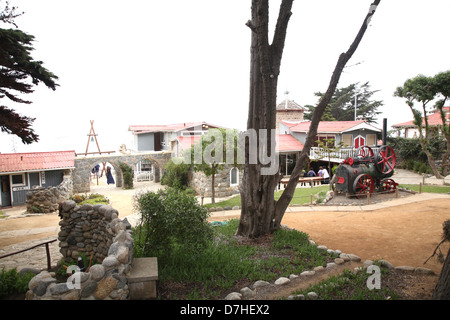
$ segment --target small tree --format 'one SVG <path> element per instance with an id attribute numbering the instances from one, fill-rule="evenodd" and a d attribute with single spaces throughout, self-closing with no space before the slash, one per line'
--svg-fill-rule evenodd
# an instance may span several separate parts
<path id="1" fill-rule="evenodd" d="M 206 135 L 205 135 L 190 149 L 189 154 L 191 158 L 189 163 L 193 165 L 194 170 L 202 172 L 208 177 L 211 177 L 211 201 L 213 205 L 215 202 L 215 175 L 224 168 L 225 163 L 233 165 L 236 165 L 237 161 L 237 139 L 238 135 L 236 130 L 224 129 L 210 129 Z M 227 157 L 227 152 L 233 151 L 233 158 Z"/>
<path id="2" fill-rule="evenodd" d="M 434 99 L 435 95 L 432 85 L 432 79 L 423 75 L 419 75 L 414 78 L 409 79 L 404 83 L 403 87 L 397 87 L 394 96 L 402 97 L 406 99 L 405 103 L 409 106 L 414 118 L 414 124 L 418 127 L 419 133 L 419 140 L 423 150 L 427 156 L 429 164 L 436 178 L 442 178 L 436 167 L 435 160 L 432 156 L 429 150 L 429 144 L 431 137 L 426 108 L 427 104 Z M 423 118 L 421 112 L 414 107 L 414 101 L 420 102 L 422 106 Z"/>
<path id="3" fill-rule="evenodd" d="M 134 173 L 131 167 L 128 165 L 124 163 L 120 163 L 119 166 L 121 170 L 123 178 L 123 188 L 126 189 L 133 189 L 133 183 Z"/>
<path id="4" fill-rule="evenodd" d="M 443 156 L 442 161 L 442 167 L 444 177 L 448 174 L 448 160 L 450 156 L 450 126 L 447 122 L 448 120 L 445 110 L 444 112 L 445 103 L 449 100 L 450 96 L 450 70 L 448 71 L 439 73 L 433 77 L 434 86 L 436 93 L 442 98 L 436 102 L 436 107 L 439 111 L 441 116 L 442 124 L 440 127 L 442 133 L 446 140 L 447 144 L 446 152 Z"/>

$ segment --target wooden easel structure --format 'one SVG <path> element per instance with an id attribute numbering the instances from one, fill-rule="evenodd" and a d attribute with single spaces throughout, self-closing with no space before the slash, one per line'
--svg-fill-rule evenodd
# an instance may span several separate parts
<path id="1" fill-rule="evenodd" d="M 90 131 L 88 135 L 88 139 L 87 143 L 86 152 L 83 154 L 86 156 L 89 154 L 99 154 L 101 155 L 102 153 L 100 149 L 99 144 L 97 139 L 97 135 L 95 132 L 94 127 L 93 129 L 94 120 L 90 120 L 91 126 L 91 127 Z M 88 152 L 89 147 L 89 143 L 92 141 L 93 143 L 95 139 L 95 141 L 97 146 L 98 152 Z M 102 176 L 106 169 L 106 162 L 102 162 L 103 166 L 103 168 L 100 174 L 100 176 Z M 110 154 L 116 152 L 114 151 L 105 151 L 107 152 L 102 152 L 105 153 Z M 98 173 L 97 175 L 97 186 L 98 184 Z"/>

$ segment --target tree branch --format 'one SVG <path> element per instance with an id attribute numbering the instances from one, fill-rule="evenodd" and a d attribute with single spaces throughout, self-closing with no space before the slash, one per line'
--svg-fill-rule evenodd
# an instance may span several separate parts
<path id="1" fill-rule="evenodd" d="M 284 213 L 289 203 L 292 199 L 293 193 L 298 182 L 299 177 L 305 161 L 308 156 L 317 132 L 318 125 L 325 109 L 332 97 L 335 91 L 344 67 L 356 50 L 364 35 L 369 23 L 377 8 L 381 0 L 375 0 L 371 5 L 361 27 L 354 40 L 347 51 L 339 56 L 338 61 L 333 72 L 328 88 L 322 99 L 314 110 L 310 126 L 310 129 L 305 142 L 304 147 L 289 180 L 287 187 L 276 204 L 278 214 Z"/>

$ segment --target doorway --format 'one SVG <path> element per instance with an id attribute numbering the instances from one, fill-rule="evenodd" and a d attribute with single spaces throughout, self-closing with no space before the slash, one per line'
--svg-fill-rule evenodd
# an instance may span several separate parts
<path id="1" fill-rule="evenodd" d="M 11 195 L 10 180 L 8 175 L 2 175 L 0 179 L 1 207 L 10 207 L 12 206 Z"/>

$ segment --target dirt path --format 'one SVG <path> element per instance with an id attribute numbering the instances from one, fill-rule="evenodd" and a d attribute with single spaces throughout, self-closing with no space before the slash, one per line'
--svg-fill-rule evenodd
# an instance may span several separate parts
<path id="1" fill-rule="evenodd" d="M 424 266 L 424 263 L 441 240 L 443 222 L 450 218 L 450 197 L 448 198 L 414 203 L 371 211 L 307 212 L 290 212 L 285 214 L 282 223 L 308 234 L 317 243 L 332 249 L 338 249 L 343 252 L 357 254 L 362 260 L 369 259 L 386 259 L 395 266 L 406 265 L 416 267 L 426 267 L 439 273 L 443 266 L 432 259 Z M 441 248 L 445 254 L 448 250 L 448 246 Z"/>

